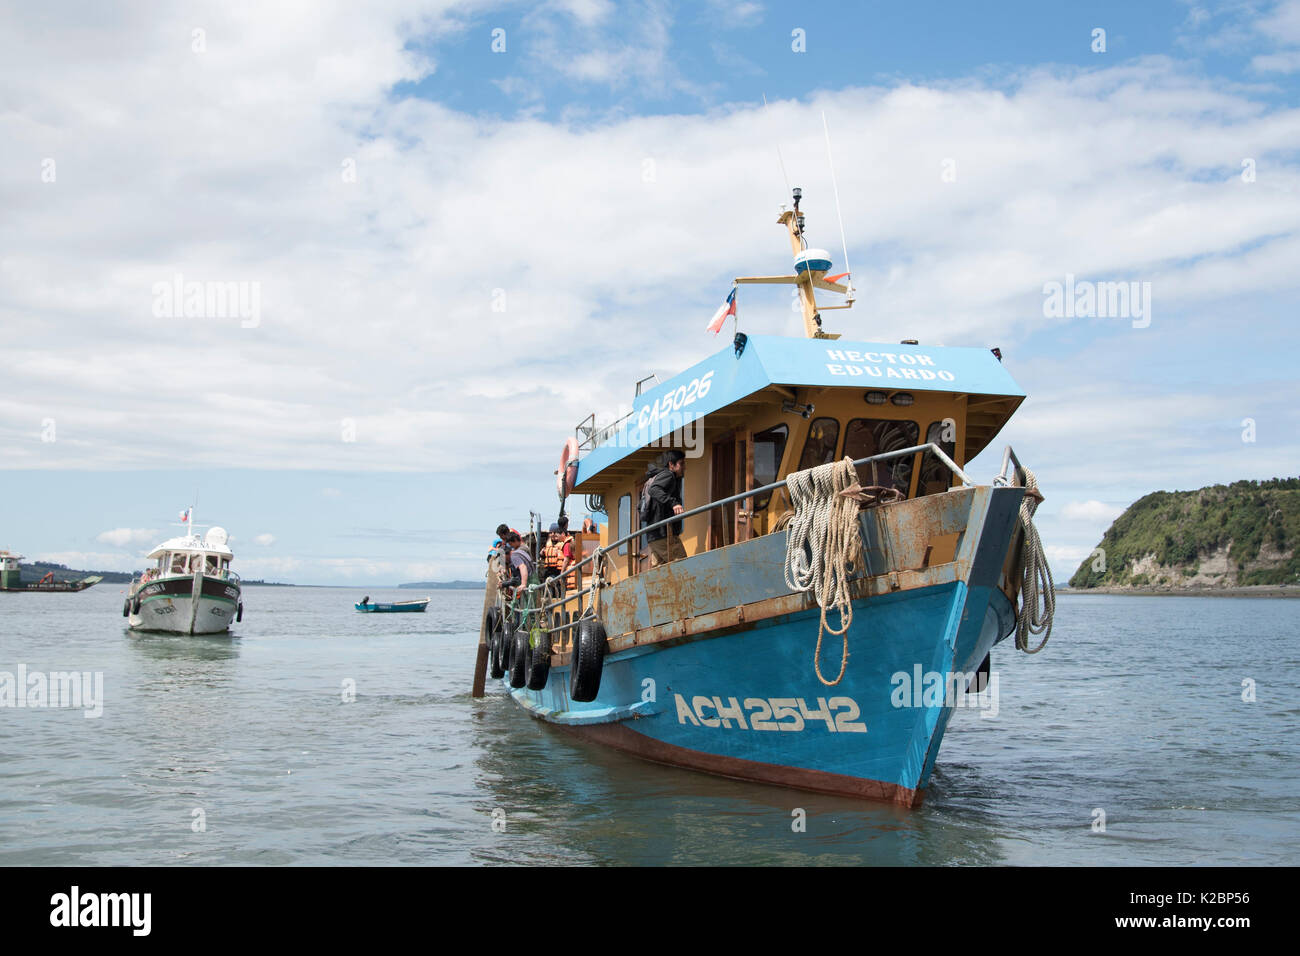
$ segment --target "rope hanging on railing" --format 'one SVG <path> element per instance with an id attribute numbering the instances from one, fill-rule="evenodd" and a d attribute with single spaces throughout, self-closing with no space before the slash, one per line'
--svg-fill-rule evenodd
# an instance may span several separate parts
<path id="1" fill-rule="evenodd" d="M 1039 534 L 1032 520 L 1039 503 L 1043 500 L 1034 473 L 1023 468 L 1025 493 L 1020 508 L 1020 524 L 1024 533 L 1022 545 L 1023 575 L 1020 592 L 1020 606 L 1017 610 L 1017 648 L 1031 654 L 1041 651 L 1050 637 L 1054 618 L 1055 604 L 1054 582 Z M 1043 634 L 1041 642 L 1032 651 L 1029 647 L 1029 637 Z"/>
<path id="2" fill-rule="evenodd" d="M 818 639 L 814 655 L 814 669 L 819 680 L 826 686 L 834 686 L 842 680 L 847 666 L 848 652 L 847 632 L 852 622 L 852 607 L 849 585 L 849 573 L 861 564 L 862 546 L 858 523 L 859 501 L 851 496 L 858 476 L 850 458 L 790 474 L 786 478 L 795 513 L 788 526 L 785 568 L 785 581 L 792 590 L 811 591 L 821 610 Z M 826 680 L 820 669 L 820 655 L 823 636 L 827 633 L 842 636 L 843 642 L 840 671 L 834 680 Z M 833 608 L 840 614 L 840 628 L 831 628 L 827 622 L 827 611 Z"/>

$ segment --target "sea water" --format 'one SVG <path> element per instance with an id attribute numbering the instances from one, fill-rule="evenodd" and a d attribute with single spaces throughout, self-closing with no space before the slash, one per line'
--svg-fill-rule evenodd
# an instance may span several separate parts
<path id="1" fill-rule="evenodd" d="M 729 780 L 652 764 L 580 741 L 528 717 L 493 680 L 482 700 L 470 697 L 482 591 L 433 591 L 425 614 L 357 614 L 361 589 L 247 587 L 244 620 L 226 637 L 129 633 L 121 616 L 122 586 L 102 584 L 79 594 L 0 594 L 0 676 L 78 674 L 102 681 L 100 707 L 49 680 L 45 699 L 0 705 L 0 865 L 311 864 L 969 864 L 1300 864 L 1300 635 L 1300 600 L 1061 595 L 1052 640 L 1038 656 L 996 648 L 997 713 L 960 707 L 952 718 L 923 807 L 914 811 Z M 375 601 L 412 599 L 422 592 L 368 589 Z"/>

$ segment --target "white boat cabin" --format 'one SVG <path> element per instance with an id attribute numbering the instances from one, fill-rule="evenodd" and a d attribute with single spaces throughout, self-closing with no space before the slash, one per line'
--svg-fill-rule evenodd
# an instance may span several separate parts
<path id="1" fill-rule="evenodd" d="M 228 569 L 234 555 L 228 546 L 226 532 L 220 528 L 211 528 L 201 540 L 197 534 L 166 540 L 149 553 L 148 558 L 157 560 L 157 566 L 146 573 L 148 577 L 154 578 L 164 576 L 191 575 L 200 571 L 208 577 L 229 578 L 233 573 Z"/>

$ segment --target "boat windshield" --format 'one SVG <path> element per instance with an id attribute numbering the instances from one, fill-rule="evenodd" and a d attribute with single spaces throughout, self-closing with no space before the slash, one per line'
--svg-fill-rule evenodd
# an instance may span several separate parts
<path id="1" fill-rule="evenodd" d="M 870 419 L 853 419 L 846 428 L 844 455 L 855 460 L 918 445 L 919 427 L 914 421 Z M 859 480 L 864 486 L 877 485 L 896 488 L 905 498 L 909 492 L 914 456 L 858 466 Z"/>
<path id="2" fill-rule="evenodd" d="M 803 470 L 827 464 L 834 459 L 839 436 L 840 427 L 838 419 L 827 417 L 822 417 L 813 420 L 796 470 Z"/>
<path id="3" fill-rule="evenodd" d="M 753 435 L 753 448 L 754 458 L 752 487 L 759 487 L 776 481 L 788 438 L 789 430 L 785 424 L 781 424 Z M 753 507 L 758 512 L 766 508 L 772 495 L 770 491 L 756 498 Z"/>

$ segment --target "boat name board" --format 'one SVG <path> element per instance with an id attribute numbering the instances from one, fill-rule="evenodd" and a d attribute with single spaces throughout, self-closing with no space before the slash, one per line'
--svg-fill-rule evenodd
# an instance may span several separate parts
<path id="1" fill-rule="evenodd" d="M 827 357 L 837 361 L 826 363 L 826 369 L 831 375 L 852 377 L 861 376 L 917 381 L 936 381 L 954 382 L 957 376 L 949 370 L 936 368 L 932 357 L 922 353 L 864 352 L 846 349 L 826 349 Z"/>
<path id="2" fill-rule="evenodd" d="M 726 698 L 695 695 L 688 701 L 682 694 L 674 694 L 678 724 L 725 729 L 743 730 L 801 732 L 818 722 L 825 725 L 828 732 L 867 733 L 867 726 L 856 719 L 862 714 L 859 705 L 851 697 L 816 698 L 817 709 L 810 709 L 804 698 L 745 698 L 742 705 L 735 696 Z"/>

